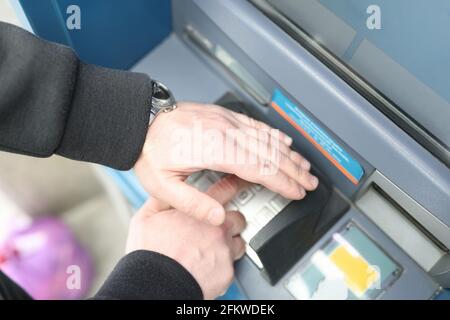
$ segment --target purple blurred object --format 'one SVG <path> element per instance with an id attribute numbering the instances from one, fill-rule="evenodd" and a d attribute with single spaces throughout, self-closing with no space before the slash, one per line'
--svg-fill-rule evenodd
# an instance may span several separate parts
<path id="1" fill-rule="evenodd" d="M 0 269 L 29 293 L 35 299 L 41 300 L 48 299 L 79 299 L 85 297 L 92 283 L 93 271 L 91 259 L 87 253 L 81 246 L 67 226 L 55 218 L 42 218 L 36 220 L 28 227 L 22 230 L 12 232 L 0 245 Z"/>

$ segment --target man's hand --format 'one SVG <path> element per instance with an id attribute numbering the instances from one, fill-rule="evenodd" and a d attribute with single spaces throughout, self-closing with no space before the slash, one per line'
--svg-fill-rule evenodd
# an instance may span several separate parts
<path id="1" fill-rule="evenodd" d="M 171 112 L 160 114 L 150 127 L 142 154 L 135 167 L 137 173 L 143 185 L 152 196 L 169 204 L 179 210 L 216 225 L 223 223 L 225 219 L 224 207 L 217 201 L 187 184 L 184 180 L 193 173 L 205 169 L 233 174 L 247 181 L 263 185 L 269 189 L 289 199 L 302 199 L 308 191 L 314 190 L 318 184 L 318 179 L 309 173 L 310 163 L 299 154 L 291 150 L 292 139 L 283 133 L 244 115 L 235 113 L 218 106 L 189 103 L 179 103 L 177 109 Z"/>
<path id="2" fill-rule="evenodd" d="M 186 270 L 190 272 L 201 288 L 205 299 L 213 299 L 224 293 L 233 280 L 233 262 L 243 256 L 245 252 L 245 244 L 239 235 L 245 227 L 245 218 L 238 212 L 227 212 L 225 222 L 220 228 L 198 220 L 176 210 L 158 211 L 167 206 L 156 200 L 151 200 L 133 217 L 130 227 L 127 244 L 127 253 L 138 250 L 146 250 L 160 253 L 173 259 L 182 265 Z M 209 189 L 208 195 L 223 205 L 230 201 L 246 183 L 234 176 L 227 176 L 218 182 Z"/>

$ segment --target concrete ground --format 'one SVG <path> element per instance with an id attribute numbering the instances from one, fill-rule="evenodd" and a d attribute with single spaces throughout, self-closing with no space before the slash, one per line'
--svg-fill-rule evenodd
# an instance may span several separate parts
<path id="1" fill-rule="evenodd" d="M 90 253 L 95 265 L 96 274 L 91 292 L 95 292 L 123 254 L 125 243 L 127 226 L 122 217 L 118 212 L 108 196 L 94 171 L 92 166 L 75 162 L 58 157 L 53 157 L 49 159 L 37 159 L 0 152 L 0 240 L 2 229 L 6 228 L 4 221 L 8 221 L 11 215 L 23 218 L 50 214 L 60 217 L 72 230 L 79 240 Z M 19 21 L 16 16 L 9 0 L 0 0 L 0 20 L 19 25 Z"/>

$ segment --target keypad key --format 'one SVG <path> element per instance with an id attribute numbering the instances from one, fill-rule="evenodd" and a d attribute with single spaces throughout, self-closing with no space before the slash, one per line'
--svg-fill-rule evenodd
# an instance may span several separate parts
<path id="1" fill-rule="evenodd" d="M 270 205 L 278 212 L 282 211 L 290 202 L 290 200 L 286 199 L 279 195 L 277 195 L 270 201 Z"/>
<path id="2" fill-rule="evenodd" d="M 241 191 L 234 199 L 239 206 L 243 206 L 246 204 L 253 198 L 254 194 L 250 189 L 246 189 L 246 190 Z"/>

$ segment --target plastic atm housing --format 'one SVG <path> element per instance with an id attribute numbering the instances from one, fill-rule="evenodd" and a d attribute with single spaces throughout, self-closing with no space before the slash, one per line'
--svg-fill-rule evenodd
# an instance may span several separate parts
<path id="1" fill-rule="evenodd" d="M 349 204 L 345 198 L 332 187 L 330 183 L 313 165 L 312 172 L 319 177 L 320 183 L 318 187 L 314 192 L 310 192 L 303 200 L 292 202 L 255 235 L 249 243 L 258 255 L 263 265 L 262 274 L 272 285 L 283 277 L 286 272 L 312 247 L 349 208 Z M 250 114 L 251 108 L 246 108 L 243 102 L 231 94 L 227 94 L 216 103 L 235 112 L 243 113 L 258 119 L 256 114 Z"/>
<path id="2" fill-rule="evenodd" d="M 334 189 L 328 186 L 323 179 L 317 190 L 308 194 L 306 198 L 300 201 L 293 201 L 269 223 L 250 241 L 250 245 L 257 253 L 264 267 L 262 271 L 271 284 L 274 284 L 284 276 L 286 272 L 290 270 L 334 224 L 335 222 L 347 212 L 349 205 L 345 199 Z"/>

